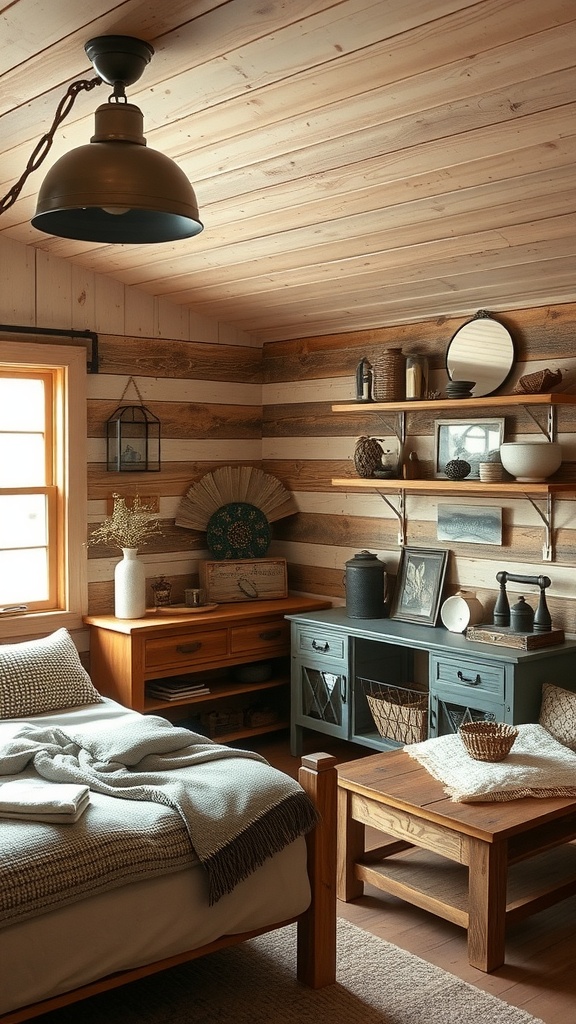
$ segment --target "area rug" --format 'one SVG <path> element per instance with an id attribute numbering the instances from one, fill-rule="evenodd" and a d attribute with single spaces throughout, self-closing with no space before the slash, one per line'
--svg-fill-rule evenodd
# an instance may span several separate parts
<path id="1" fill-rule="evenodd" d="M 432 965 L 342 920 L 338 921 L 338 971 L 336 984 L 314 992 L 295 981 L 295 927 L 290 926 L 90 999 L 41 1017 L 42 1024 L 153 1024 L 466 1024 L 543 1024 L 534 1017 L 470 985 Z"/>

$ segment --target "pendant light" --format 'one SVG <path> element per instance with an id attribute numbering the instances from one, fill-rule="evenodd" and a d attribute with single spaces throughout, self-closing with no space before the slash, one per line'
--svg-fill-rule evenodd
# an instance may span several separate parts
<path id="1" fill-rule="evenodd" d="M 143 115 L 138 107 L 126 101 L 125 87 L 137 81 L 154 53 L 151 44 L 129 36 L 99 36 L 86 43 L 85 50 L 100 79 L 113 86 L 113 93 L 107 102 L 98 107 L 95 113 L 95 132 L 89 143 L 65 154 L 50 169 L 39 191 L 36 211 L 31 223 L 34 227 L 51 235 L 88 241 L 110 243 L 155 243 L 192 237 L 202 231 L 195 193 L 185 174 L 170 158 L 148 147 L 143 132 Z"/>

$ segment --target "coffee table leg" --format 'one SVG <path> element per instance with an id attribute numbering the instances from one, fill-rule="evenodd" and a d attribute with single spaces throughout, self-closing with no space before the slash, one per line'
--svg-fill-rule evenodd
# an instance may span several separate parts
<path id="1" fill-rule="evenodd" d="M 469 964 L 485 972 L 491 971 L 504 964 L 505 956 L 506 895 L 507 883 L 507 846 L 505 842 L 491 844 L 477 839 L 469 838 L 469 905 L 468 950 Z"/>
<path id="2" fill-rule="evenodd" d="M 359 897 L 363 895 L 364 888 L 363 883 L 356 878 L 354 868 L 356 862 L 363 856 L 365 849 L 365 826 L 352 818 L 352 805 L 353 793 L 339 786 L 338 793 L 338 825 L 337 848 L 337 898 L 346 902 Z"/>

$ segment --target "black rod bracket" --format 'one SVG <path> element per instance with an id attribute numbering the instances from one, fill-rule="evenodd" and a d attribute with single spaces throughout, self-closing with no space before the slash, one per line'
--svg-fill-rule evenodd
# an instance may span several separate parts
<path id="1" fill-rule="evenodd" d="M 53 337 L 68 337 L 72 339 L 86 339 L 90 341 L 90 348 L 87 366 L 88 373 L 95 374 L 99 372 L 98 334 L 88 330 L 59 329 L 55 328 L 45 328 L 29 326 L 0 324 L 0 333 L 8 333 L 34 335 Z"/>

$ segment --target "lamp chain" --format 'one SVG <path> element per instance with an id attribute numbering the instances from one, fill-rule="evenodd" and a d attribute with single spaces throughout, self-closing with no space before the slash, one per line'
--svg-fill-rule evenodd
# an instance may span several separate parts
<path id="1" fill-rule="evenodd" d="M 40 166 L 47 155 L 52 145 L 55 132 L 61 123 L 68 115 L 80 91 L 90 91 L 96 86 L 102 84 L 100 76 L 90 80 L 82 80 L 72 83 L 58 105 L 51 128 L 38 142 L 20 178 L 0 201 L 0 215 L 12 206 L 18 197 L 29 175 Z"/>

